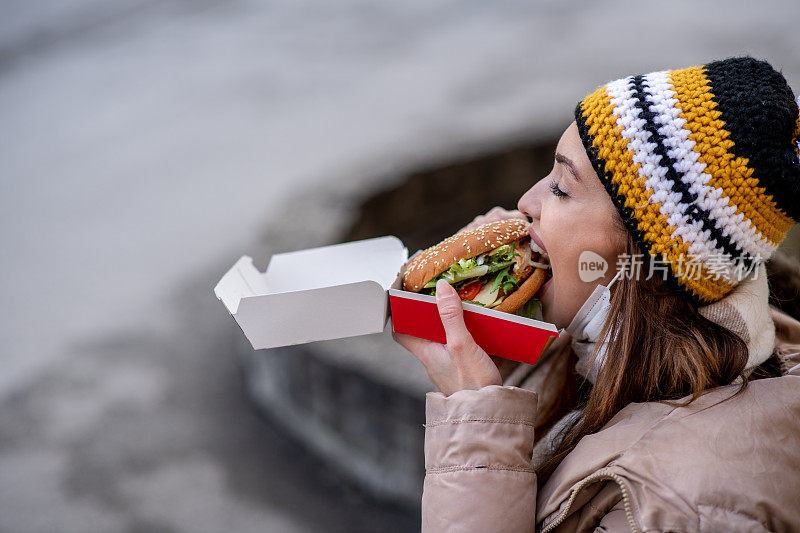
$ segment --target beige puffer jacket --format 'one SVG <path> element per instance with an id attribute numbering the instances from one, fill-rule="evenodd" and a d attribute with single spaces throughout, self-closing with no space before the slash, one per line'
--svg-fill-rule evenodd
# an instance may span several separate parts
<path id="1" fill-rule="evenodd" d="M 709 318 L 740 333 L 753 354 L 765 349 L 776 350 L 784 364 L 782 377 L 752 380 L 743 393 L 718 403 L 738 390 L 739 384 L 716 388 L 685 408 L 655 403 L 630 403 L 597 433 L 584 437 L 538 492 L 534 468 L 547 454 L 553 430 L 543 437 L 533 435 L 539 396 L 549 393 L 543 377 L 558 362 L 544 356 L 536 366 L 519 364 L 503 385 L 460 391 L 446 397 L 438 391 L 426 394 L 425 462 L 426 470 L 422 500 L 422 531 L 427 532 L 640 531 L 800 531 L 800 323 L 768 305 L 764 291 L 736 291 L 704 312 Z"/>

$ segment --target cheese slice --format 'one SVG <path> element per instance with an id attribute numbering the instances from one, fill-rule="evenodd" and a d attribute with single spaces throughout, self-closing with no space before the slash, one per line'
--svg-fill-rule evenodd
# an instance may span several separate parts
<path id="1" fill-rule="evenodd" d="M 497 301 L 499 293 L 499 288 L 492 291 L 492 286 L 496 278 L 496 275 L 489 278 L 488 282 L 482 287 L 480 291 L 472 300 L 478 302 L 487 307 L 489 307 Z"/>

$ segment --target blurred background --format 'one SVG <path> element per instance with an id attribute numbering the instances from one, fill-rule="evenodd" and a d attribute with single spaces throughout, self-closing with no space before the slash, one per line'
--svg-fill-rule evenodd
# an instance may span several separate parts
<path id="1" fill-rule="evenodd" d="M 800 4 L 795 0 L 675 2 L 494 1 L 408 0 L 404 2 L 196 0 L 3 0 L 0 21 L 0 311 L 0 532 L 126 531 L 215 532 L 418 531 L 425 392 L 432 390 L 419 363 L 384 334 L 253 352 L 211 289 L 240 255 L 249 254 L 263 271 L 271 254 L 380 235 L 397 235 L 412 251 L 432 245 L 496 204 L 513 210 L 520 195 L 550 170 L 554 142 L 571 121 L 575 102 L 602 83 L 626 75 L 687 66 L 742 53 L 769 60 L 800 91 Z M 796 227 L 783 249 L 796 258 L 800 245 Z M 790 307 L 798 302 L 790 283 L 780 301 Z"/>

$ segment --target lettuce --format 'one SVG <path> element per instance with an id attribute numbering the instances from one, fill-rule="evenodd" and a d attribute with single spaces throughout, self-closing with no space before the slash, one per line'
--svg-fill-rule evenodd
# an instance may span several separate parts
<path id="1" fill-rule="evenodd" d="M 427 283 L 423 288 L 435 288 L 436 283 L 439 279 L 443 279 L 452 285 L 459 282 L 467 279 L 480 277 L 488 273 L 490 267 L 487 265 L 470 265 L 472 264 L 463 265 L 459 262 L 448 270 L 440 274 Z"/>
<path id="2" fill-rule="evenodd" d="M 520 254 L 515 251 L 516 241 L 509 244 L 503 245 L 497 248 L 491 252 L 488 258 L 489 261 L 498 263 L 512 261 Z"/>
<path id="3" fill-rule="evenodd" d="M 504 293 L 508 294 L 515 289 L 520 280 L 510 274 L 511 266 L 509 265 L 501 270 L 497 276 L 492 286 L 492 293 L 502 286 Z"/>
<path id="4" fill-rule="evenodd" d="M 434 288 L 439 279 L 444 279 L 451 285 L 470 278 L 480 277 L 489 273 L 496 272 L 513 264 L 514 260 L 519 254 L 515 249 L 516 242 L 500 246 L 487 255 L 483 255 L 466 259 L 461 259 L 447 270 L 441 273 L 428 282 L 423 288 L 426 289 Z M 516 278 L 511 278 L 518 282 Z"/>
<path id="5" fill-rule="evenodd" d="M 512 261 L 505 261 L 507 262 L 495 263 L 488 266 L 489 270 L 487 271 L 490 273 L 496 272 L 503 269 L 504 268 L 514 264 L 514 262 Z"/>
<path id="6" fill-rule="evenodd" d="M 537 319 L 537 314 L 541 309 L 541 302 L 536 298 L 531 298 L 521 307 L 514 313 L 518 315 L 526 318 Z"/>

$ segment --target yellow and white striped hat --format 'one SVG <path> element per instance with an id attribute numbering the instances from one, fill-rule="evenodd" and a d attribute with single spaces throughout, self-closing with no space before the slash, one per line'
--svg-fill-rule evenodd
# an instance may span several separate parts
<path id="1" fill-rule="evenodd" d="M 800 213 L 800 115 L 795 97 L 783 76 L 766 62 L 744 57 L 712 62 L 705 65 L 628 77 L 603 85 L 580 102 L 574 112 L 582 141 L 597 173 L 642 252 L 668 264 L 668 281 L 700 304 L 722 299 L 749 273 L 772 254 Z"/>

